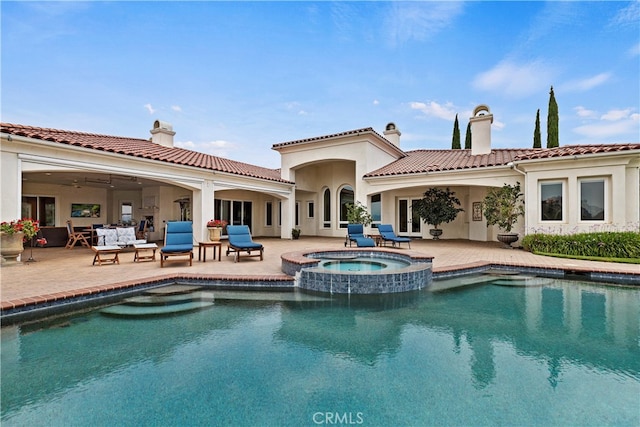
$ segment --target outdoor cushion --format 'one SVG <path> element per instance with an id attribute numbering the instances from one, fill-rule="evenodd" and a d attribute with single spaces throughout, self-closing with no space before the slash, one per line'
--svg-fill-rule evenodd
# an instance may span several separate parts
<path id="1" fill-rule="evenodd" d="M 351 242 L 355 241 L 358 247 L 375 247 L 375 241 L 371 238 L 364 236 L 364 228 L 362 224 L 347 224 L 347 240 L 349 241 L 349 245 L 351 246 Z M 346 247 L 346 240 L 345 245 Z"/>
<path id="2" fill-rule="evenodd" d="M 98 237 L 98 246 L 113 246 L 118 244 L 118 238 L 116 229 L 103 228 L 99 228 L 95 230 Z"/>
<path id="3" fill-rule="evenodd" d="M 193 250 L 193 244 L 175 244 L 173 245 L 167 245 L 163 247 L 161 251 L 165 253 L 187 252 Z"/>
<path id="4" fill-rule="evenodd" d="M 142 239 L 137 239 L 135 229 L 134 227 L 116 227 L 117 237 L 117 244 L 123 246 L 128 246 L 136 244 L 146 243 L 146 240 Z"/>
<path id="5" fill-rule="evenodd" d="M 378 227 L 379 234 L 384 241 L 391 241 L 395 246 L 395 242 L 399 244 L 404 242 L 409 244 L 409 248 L 411 239 L 406 237 L 399 237 L 395 235 L 392 225 L 388 224 L 380 224 Z"/>
<path id="6" fill-rule="evenodd" d="M 251 235 L 248 225 L 239 225 L 237 226 L 227 226 L 228 244 L 227 255 L 232 252 L 235 252 L 235 262 L 239 261 L 240 253 L 243 252 L 247 252 L 249 256 L 259 256 L 261 261 L 263 258 L 263 252 L 264 248 L 262 244 L 253 241 Z M 251 255 L 251 251 L 258 251 L 257 255 Z"/>
<path id="7" fill-rule="evenodd" d="M 375 242 L 372 238 L 364 237 L 359 237 L 355 239 L 355 240 L 358 247 L 375 247 Z"/>

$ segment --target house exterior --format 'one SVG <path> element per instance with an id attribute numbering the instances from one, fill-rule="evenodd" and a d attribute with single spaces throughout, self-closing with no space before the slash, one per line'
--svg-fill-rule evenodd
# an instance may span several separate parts
<path id="1" fill-rule="evenodd" d="M 479 105 L 471 116 L 472 148 L 468 150 L 401 150 L 401 133 L 394 123 L 388 123 L 382 135 L 368 128 L 274 144 L 272 148 L 281 154 L 281 169 L 271 169 L 179 148 L 173 146 L 174 131 L 169 123 L 154 121 L 149 140 L 93 134 L 2 123 L 0 152 L 2 173 L 0 219 L 6 221 L 24 216 L 37 217 L 45 226 L 63 226 L 69 218 L 77 228 L 95 223 L 115 223 L 148 219 L 153 225 L 150 239 L 162 241 L 164 225 L 167 221 L 183 219 L 193 220 L 197 239 L 206 241 L 206 222 L 212 218 L 250 226 L 253 235 L 291 238 L 291 230 L 298 227 L 303 235 L 344 237 L 347 222 L 346 204 L 358 201 L 367 206 L 376 224 L 391 223 L 397 234 L 417 238 L 430 238 L 428 228 L 411 210 L 412 203 L 431 187 L 449 187 L 461 201 L 464 209 L 454 222 L 442 225 L 444 239 L 495 240 L 498 230 L 487 226 L 479 205 L 490 188 L 519 182 L 524 194 L 526 213 L 513 230 L 521 235 L 535 232 L 566 233 L 596 230 L 640 230 L 640 143 L 562 146 L 550 149 L 495 149 L 491 147 L 491 125 L 493 118 L 488 106 Z"/>

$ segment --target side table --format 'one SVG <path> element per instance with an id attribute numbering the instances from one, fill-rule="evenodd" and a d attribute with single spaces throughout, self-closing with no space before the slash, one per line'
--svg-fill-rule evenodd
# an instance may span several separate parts
<path id="1" fill-rule="evenodd" d="M 156 258 L 156 251 L 158 247 L 156 243 L 148 243 L 144 244 L 134 244 L 135 253 L 134 258 L 134 262 L 147 261 L 151 261 L 155 262 Z M 147 253 L 142 256 L 141 252 L 151 251 L 153 252 L 150 254 Z"/>
<path id="2" fill-rule="evenodd" d="M 198 260 L 200 261 L 202 257 L 202 262 L 206 262 L 206 252 L 208 247 L 213 247 L 213 258 L 215 261 L 217 251 L 218 255 L 218 261 L 221 261 L 222 243 L 221 241 L 209 241 L 205 242 L 198 242 Z"/>

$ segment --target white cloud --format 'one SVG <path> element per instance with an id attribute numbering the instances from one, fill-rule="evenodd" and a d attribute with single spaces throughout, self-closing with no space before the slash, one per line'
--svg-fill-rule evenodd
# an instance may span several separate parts
<path id="1" fill-rule="evenodd" d="M 463 6 L 463 2 L 393 2 L 384 27 L 388 29 L 390 44 L 394 46 L 412 40 L 417 40 L 421 41 L 425 40 L 449 26 L 454 19 L 462 12 Z"/>
<path id="2" fill-rule="evenodd" d="M 602 139 L 625 135 L 635 131 L 637 136 L 638 129 L 637 120 L 635 124 L 632 120 L 627 121 L 623 121 L 607 123 L 597 123 L 580 126 L 573 129 L 575 133 L 591 138 Z"/>
<path id="3" fill-rule="evenodd" d="M 154 114 L 156 110 L 152 107 L 150 103 L 148 103 L 144 105 L 144 107 L 149 113 L 150 114 Z"/>
<path id="4" fill-rule="evenodd" d="M 589 110 L 581 106 L 574 107 L 574 111 L 575 110 L 578 117 L 585 118 L 592 118 L 596 117 L 597 113 L 593 110 Z"/>
<path id="5" fill-rule="evenodd" d="M 608 111 L 600 117 L 598 121 L 574 128 L 573 131 L 578 134 L 592 138 L 602 139 L 616 137 L 629 137 L 629 135 L 633 135 L 634 142 L 637 141 L 640 130 L 640 114 L 635 112 L 631 109 L 619 109 Z"/>
<path id="6" fill-rule="evenodd" d="M 373 101 L 373 105 L 378 105 L 380 104 L 379 100 L 375 99 Z"/>
<path id="7" fill-rule="evenodd" d="M 235 146 L 233 143 L 223 140 L 213 140 L 213 141 L 198 143 L 191 141 L 175 141 L 175 147 L 183 148 L 208 154 L 221 157 L 229 158 Z"/>
<path id="8" fill-rule="evenodd" d="M 177 105 L 173 105 L 172 107 L 171 105 L 171 109 L 174 111 L 178 112 L 182 112 L 182 108 L 181 107 Z"/>
<path id="9" fill-rule="evenodd" d="M 412 102 L 409 104 L 411 109 L 420 111 L 429 117 L 435 117 L 440 119 L 449 120 L 453 122 L 455 119 L 456 111 L 452 103 L 449 102 L 443 105 L 440 104 L 434 101 L 430 101 L 429 103 L 417 102 Z"/>
<path id="10" fill-rule="evenodd" d="M 617 121 L 632 117 L 631 110 L 632 109 L 625 109 L 623 110 L 611 110 L 601 116 L 602 121 L 603 120 L 610 121 Z"/>
<path id="11" fill-rule="evenodd" d="M 638 56 L 640 55 L 640 43 L 637 43 L 637 44 L 631 47 L 628 51 L 629 56 L 633 57 Z"/>
<path id="12" fill-rule="evenodd" d="M 578 80 L 569 81 L 569 82 L 562 84 L 562 89 L 565 91 L 576 91 L 580 92 L 587 91 L 593 88 L 601 85 L 609 80 L 611 76 L 611 73 L 601 73 L 594 76 Z"/>
<path id="13" fill-rule="evenodd" d="M 610 22 L 609 25 L 613 27 L 617 27 L 624 26 L 628 25 L 637 27 L 637 24 L 640 19 L 640 2 L 636 1 L 631 1 L 628 6 L 621 9 L 618 12 Z"/>
<path id="14" fill-rule="evenodd" d="M 503 130 L 506 126 L 506 124 L 505 123 L 495 119 L 495 117 L 492 124 L 492 128 L 499 131 Z"/>
<path id="15" fill-rule="evenodd" d="M 305 116 L 309 114 L 304 110 L 299 110 L 297 114 L 301 116 Z"/>
<path id="16" fill-rule="evenodd" d="M 476 89 L 486 91 L 500 92 L 506 95 L 514 97 L 522 97 L 539 92 L 550 86 L 552 79 L 553 72 L 552 68 L 539 61 L 535 61 L 523 64 L 517 64 L 507 60 L 503 60 L 490 70 L 480 74 L 473 80 L 473 85 Z"/>
<path id="17" fill-rule="evenodd" d="M 191 150 L 196 150 L 196 144 L 191 141 L 176 141 L 173 145 L 179 148 L 183 148 Z"/>

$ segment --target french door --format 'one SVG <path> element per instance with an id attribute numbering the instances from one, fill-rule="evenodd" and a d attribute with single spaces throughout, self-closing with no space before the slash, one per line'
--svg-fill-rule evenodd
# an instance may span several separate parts
<path id="1" fill-rule="evenodd" d="M 406 236 L 417 237 L 421 237 L 421 224 L 422 222 L 419 216 L 412 211 L 411 205 L 421 199 L 403 198 L 398 200 L 398 220 L 397 233 Z"/>

